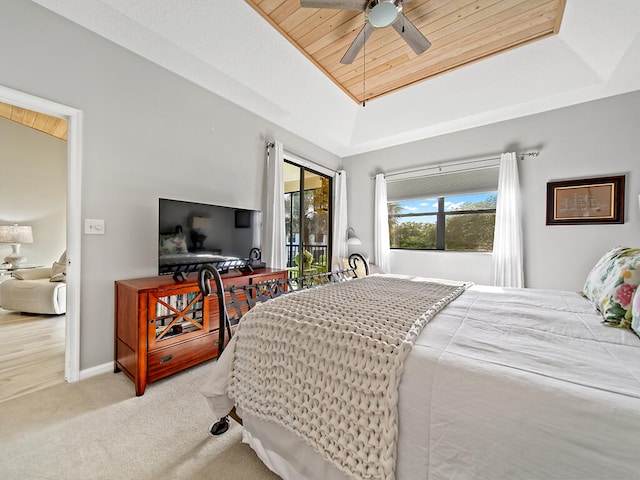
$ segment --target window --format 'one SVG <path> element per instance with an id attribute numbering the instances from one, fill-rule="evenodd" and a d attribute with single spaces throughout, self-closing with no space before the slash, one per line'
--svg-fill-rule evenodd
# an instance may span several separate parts
<path id="1" fill-rule="evenodd" d="M 493 243 L 497 197 L 497 185 L 498 167 L 493 167 L 470 171 L 461 171 L 393 181 L 388 182 L 388 210 L 390 241 L 390 248 L 395 249 L 445 250 L 452 251 L 492 251 Z"/>
<path id="2" fill-rule="evenodd" d="M 285 160 L 284 166 L 285 194 L 285 224 L 286 234 L 287 266 L 292 276 L 305 275 L 328 271 L 331 253 L 330 248 L 332 208 L 330 200 L 332 196 L 332 179 L 325 175 Z"/>

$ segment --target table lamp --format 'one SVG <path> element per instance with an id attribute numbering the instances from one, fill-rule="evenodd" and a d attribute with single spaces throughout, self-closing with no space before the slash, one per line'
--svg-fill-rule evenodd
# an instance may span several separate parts
<path id="1" fill-rule="evenodd" d="M 33 243 L 32 226 L 20 226 L 17 224 L 12 225 L 0 225 L 0 243 L 6 243 L 10 244 L 12 248 L 12 252 L 4 258 L 5 263 L 11 264 L 11 266 L 16 267 L 25 263 L 26 258 L 20 254 L 20 246 L 24 243 Z"/>
<path id="2" fill-rule="evenodd" d="M 212 219 L 205 217 L 193 217 L 192 221 L 192 225 L 191 238 L 195 249 L 199 250 L 203 249 L 203 245 L 205 240 L 206 240 L 207 236 L 204 232 L 212 227 Z"/>
<path id="3" fill-rule="evenodd" d="M 362 243 L 360 239 L 356 236 L 355 231 L 352 227 L 348 227 L 347 232 L 347 244 L 350 245 L 362 245 Z"/>

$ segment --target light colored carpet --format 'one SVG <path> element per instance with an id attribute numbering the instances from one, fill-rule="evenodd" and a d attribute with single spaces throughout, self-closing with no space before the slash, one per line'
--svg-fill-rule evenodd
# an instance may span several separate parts
<path id="1" fill-rule="evenodd" d="M 214 419 L 199 389 L 211 364 L 206 363 L 149 385 L 143 397 L 135 397 L 133 385 L 123 374 L 105 374 L 73 384 L 61 384 L 0 403 L 0 476 L 5 479 L 106 480 L 134 479 L 139 480 L 163 479 L 268 480 L 280 478 L 265 467 L 250 448 L 241 442 L 242 428 L 232 420 L 230 430 L 221 436 L 208 436 L 208 428 Z"/>

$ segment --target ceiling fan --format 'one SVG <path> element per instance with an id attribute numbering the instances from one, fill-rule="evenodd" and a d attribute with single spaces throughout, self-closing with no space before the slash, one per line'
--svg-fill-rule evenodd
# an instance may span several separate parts
<path id="1" fill-rule="evenodd" d="M 402 12 L 404 3 L 412 0 L 299 0 L 302 8 L 324 8 L 365 11 L 365 24 L 340 61 L 343 64 L 351 64 L 362 48 L 374 29 L 392 26 L 414 51 L 419 56 L 431 46 L 430 42 L 419 30 Z"/>

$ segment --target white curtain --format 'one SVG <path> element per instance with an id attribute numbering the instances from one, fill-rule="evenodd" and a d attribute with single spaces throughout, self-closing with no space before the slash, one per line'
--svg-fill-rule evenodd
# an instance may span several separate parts
<path id="1" fill-rule="evenodd" d="M 346 171 L 342 170 L 336 172 L 334 179 L 334 216 L 333 227 L 332 254 L 331 265 L 334 270 L 343 268 L 341 259 L 348 258 L 348 248 L 346 234 L 348 226 L 347 207 L 347 194 Z"/>
<path id="2" fill-rule="evenodd" d="M 495 286 L 523 288 L 524 284 L 523 257 L 523 247 L 521 217 L 521 205 L 517 159 L 516 153 L 503 153 L 501 157 L 498 185 L 498 196 L 496 210 L 496 214 L 493 255 L 494 281 Z"/>
<path id="3" fill-rule="evenodd" d="M 286 269 L 286 253 L 284 207 L 284 184 L 283 169 L 284 153 L 283 144 L 276 140 L 267 149 L 267 172 L 266 199 L 263 223 L 263 253 L 262 258 L 268 267 L 280 269 Z"/>
<path id="4" fill-rule="evenodd" d="M 388 218 L 387 195 L 387 188 L 386 181 L 383 174 L 377 174 L 375 178 L 374 239 L 374 256 L 376 266 L 386 273 L 390 273 L 390 248 Z"/>

